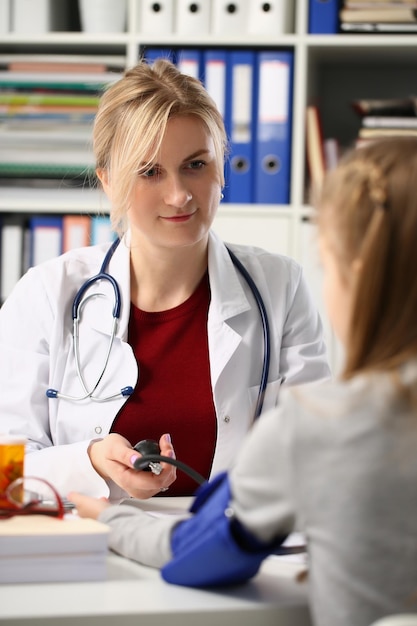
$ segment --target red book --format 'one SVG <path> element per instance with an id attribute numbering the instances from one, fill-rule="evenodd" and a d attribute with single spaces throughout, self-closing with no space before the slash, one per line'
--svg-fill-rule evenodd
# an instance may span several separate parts
<path id="1" fill-rule="evenodd" d="M 307 163 L 310 176 L 310 182 L 312 187 L 319 187 L 323 180 L 324 174 L 326 169 L 322 127 L 319 110 L 317 106 L 311 105 L 307 107 L 306 116 L 306 149 Z"/>

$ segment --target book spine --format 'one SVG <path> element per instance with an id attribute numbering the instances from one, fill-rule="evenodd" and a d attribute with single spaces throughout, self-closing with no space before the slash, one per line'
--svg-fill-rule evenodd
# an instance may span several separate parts
<path id="1" fill-rule="evenodd" d="M 92 96 L 86 95 L 76 96 L 67 94 L 63 95 L 53 95 L 38 93 L 0 93 L 0 104 L 19 105 L 58 105 L 93 107 L 98 107 L 99 96 Z"/>

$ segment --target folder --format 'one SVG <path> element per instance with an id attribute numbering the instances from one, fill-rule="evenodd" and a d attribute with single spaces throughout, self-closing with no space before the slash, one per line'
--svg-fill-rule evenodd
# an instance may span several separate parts
<path id="1" fill-rule="evenodd" d="M 230 89 L 227 93 L 227 104 L 230 108 L 230 153 L 226 170 L 228 193 L 228 202 L 235 203 L 249 203 L 253 201 L 253 155 L 254 133 L 253 123 L 254 109 L 254 99 L 253 95 L 255 64 L 255 52 L 248 50 L 238 50 L 229 52 L 230 70 Z"/>
<path id="2" fill-rule="evenodd" d="M 289 0 L 272 0 L 268 2 L 251 2 L 249 7 L 247 33 L 257 35 L 270 35 L 275 36 L 281 34 L 294 32 L 294 2 Z"/>
<path id="3" fill-rule="evenodd" d="M 228 52 L 223 49 L 206 49 L 203 54 L 203 82 L 207 91 L 215 103 L 224 120 L 227 135 L 230 137 L 230 121 L 228 118 L 226 108 L 226 87 L 228 83 Z M 228 201 L 227 179 L 226 186 L 223 191 L 224 195 L 224 202 Z"/>
<path id="4" fill-rule="evenodd" d="M 171 62 L 175 62 L 175 55 L 173 50 L 168 48 L 152 47 L 145 47 L 143 57 L 151 64 L 159 58 L 164 58 L 170 60 Z"/>
<path id="5" fill-rule="evenodd" d="M 212 21 L 211 32 L 215 35 L 222 34 L 229 35 L 246 33 L 248 25 L 248 17 L 250 0 L 239 0 L 232 2 L 225 0 L 212 0 Z"/>
<path id="6" fill-rule="evenodd" d="M 181 49 L 176 51 L 176 64 L 178 68 L 182 73 L 193 77 L 197 79 L 201 80 L 202 76 L 202 54 L 201 50 L 197 49 Z"/>
<path id="7" fill-rule="evenodd" d="M 120 33 L 126 31 L 127 13 L 127 0 L 119 0 L 110 2 L 101 0 L 78 0 L 79 16 L 80 20 L 81 30 L 86 33 Z"/>
<path id="8" fill-rule="evenodd" d="M 29 219 L 30 241 L 30 265 L 34 266 L 56 257 L 62 253 L 62 217 L 58 216 L 35 216 Z"/>
<path id="9" fill-rule="evenodd" d="M 150 0 L 141 0 L 140 5 L 140 15 L 139 30 L 142 35 L 161 35 L 173 33 L 173 19 L 174 15 L 173 0 L 161 0 L 158 2 L 154 2 Z"/>
<path id="10" fill-rule="evenodd" d="M 334 34 L 339 32 L 339 0 L 309 0 L 308 32 L 311 34 Z"/>
<path id="11" fill-rule="evenodd" d="M 108 215 L 96 215 L 91 217 L 91 245 L 93 245 L 115 241 L 116 235 L 112 229 L 110 218 Z"/>
<path id="12" fill-rule="evenodd" d="M 63 253 L 73 249 L 88 246 L 90 243 L 90 233 L 91 221 L 90 217 L 85 215 L 70 214 L 63 217 Z"/>
<path id="13" fill-rule="evenodd" d="M 13 0 L 11 3 L 11 30 L 16 33 L 41 34 L 58 30 L 67 30 L 68 26 L 67 22 L 68 8 L 68 4 L 67 0 Z"/>
<path id="14" fill-rule="evenodd" d="M 11 10 L 11 0 L 0 0 L 0 35 L 5 34 L 10 32 L 11 28 L 11 16 L 10 18 Z"/>
<path id="15" fill-rule="evenodd" d="M 24 226 L 24 218 L 21 216 L 11 216 L 0 217 L 0 251 L 1 255 L 0 272 L 0 304 L 5 301 L 20 278 L 23 272 L 23 264 Z"/>
<path id="16" fill-rule="evenodd" d="M 210 30 L 210 0 L 201 0 L 198 2 L 191 2 L 188 0 L 177 0 L 176 5 L 176 11 L 174 19 L 174 33 L 181 35 L 209 34 Z"/>
<path id="17" fill-rule="evenodd" d="M 255 203 L 278 204 L 288 204 L 290 199 L 292 121 L 293 51 L 278 50 L 257 52 L 257 79 L 256 130 L 254 199 Z"/>

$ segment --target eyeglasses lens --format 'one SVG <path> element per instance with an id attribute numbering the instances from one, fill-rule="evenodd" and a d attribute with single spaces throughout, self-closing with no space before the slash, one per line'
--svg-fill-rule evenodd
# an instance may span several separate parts
<path id="1" fill-rule="evenodd" d="M 52 485 L 43 479 L 37 478 L 25 477 L 16 480 L 10 484 L 6 492 L 8 500 L 10 506 L 4 507 L 0 510 L 0 517 L 10 517 L 15 515 L 30 514 L 44 514 L 58 517 L 62 517 L 64 512 L 61 498 Z"/>

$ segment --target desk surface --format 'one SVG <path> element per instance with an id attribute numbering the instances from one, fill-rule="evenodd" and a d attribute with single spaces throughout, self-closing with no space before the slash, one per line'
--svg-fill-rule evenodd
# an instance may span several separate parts
<path id="1" fill-rule="evenodd" d="M 274 557 L 266 560 L 257 576 L 247 584 L 227 589 L 211 590 L 192 589 L 168 584 L 160 576 L 159 571 L 146 567 L 113 554 L 108 554 L 108 575 L 105 581 L 40 584 L 13 584 L 0 586 L 0 625 L 15 626 L 76 626 L 159 626 L 165 622 L 171 626 L 230 626 L 286 626 L 311 626 L 307 602 L 307 587 L 305 583 L 298 583 L 294 577 L 304 566 Z M 160 502 L 157 508 L 164 508 L 173 504 Z"/>

